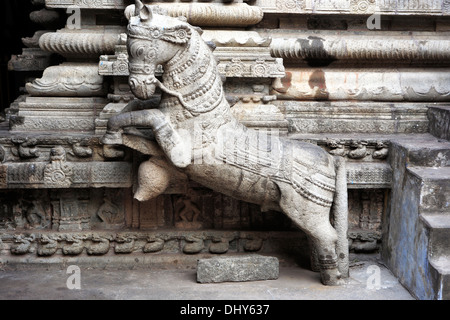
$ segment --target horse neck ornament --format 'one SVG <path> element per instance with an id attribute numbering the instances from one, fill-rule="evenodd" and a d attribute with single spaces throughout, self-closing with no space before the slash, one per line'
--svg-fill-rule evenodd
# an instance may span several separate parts
<path id="1" fill-rule="evenodd" d="M 170 184 L 174 172 L 185 174 L 190 179 L 208 188 L 243 201 L 260 205 L 262 209 L 282 211 L 311 239 L 314 265 L 320 270 L 322 282 L 327 285 L 343 284 L 343 277 L 348 277 L 347 202 L 347 189 L 344 159 L 332 156 L 318 146 L 264 133 L 246 128 L 232 116 L 229 105 L 224 97 L 223 86 L 212 51 L 202 39 L 199 30 L 182 20 L 153 13 L 151 7 L 136 0 L 136 4 L 127 8 L 126 15 L 130 22 L 128 28 L 129 69 L 130 73 L 129 84 L 136 97 L 143 100 L 150 99 L 158 86 L 163 93 L 158 109 L 128 110 L 109 119 L 107 132 L 102 143 L 113 145 L 126 145 L 137 150 L 142 143 L 143 137 L 126 135 L 128 143 L 123 138 L 124 128 L 150 128 L 164 157 L 156 154 L 140 165 L 138 176 L 138 188 L 134 196 L 139 201 L 150 200 L 162 194 Z M 157 65 L 163 65 L 164 71 L 161 82 L 154 76 Z M 192 143 L 192 134 L 197 131 L 201 134 L 200 144 Z M 200 150 L 203 161 L 196 161 L 196 152 Z M 329 222 L 332 214 L 333 225 Z"/>

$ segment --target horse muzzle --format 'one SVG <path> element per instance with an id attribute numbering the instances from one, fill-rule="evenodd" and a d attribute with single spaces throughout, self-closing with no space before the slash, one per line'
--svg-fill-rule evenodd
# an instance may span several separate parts
<path id="1" fill-rule="evenodd" d="M 132 92 L 138 99 L 145 100 L 149 99 L 155 92 L 156 90 L 156 85 L 155 81 L 153 81 L 147 78 L 148 79 L 142 79 L 142 80 L 135 78 L 130 78 L 129 84 Z"/>

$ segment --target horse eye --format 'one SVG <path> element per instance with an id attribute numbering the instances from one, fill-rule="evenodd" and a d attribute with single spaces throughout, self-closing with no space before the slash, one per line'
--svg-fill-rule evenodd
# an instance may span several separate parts
<path id="1" fill-rule="evenodd" d="M 144 49 L 145 48 L 141 47 L 139 49 L 138 47 L 136 54 L 137 52 L 137 56 L 142 56 L 144 53 Z"/>

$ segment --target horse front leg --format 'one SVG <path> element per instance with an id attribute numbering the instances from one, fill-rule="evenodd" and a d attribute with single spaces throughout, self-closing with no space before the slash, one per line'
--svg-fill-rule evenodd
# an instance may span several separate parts
<path id="1" fill-rule="evenodd" d="M 123 144 L 122 138 L 123 128 L 128 127 L 144 127 L 152 129 L 157 142 L 165 154 L 174 165 L 179 168 L 186 168 L 191 162 L 191 156 L 190 137 L 186 136 L 184 141 L 180 135 L 167 120 L 164 114 L 159 109 L 150 109 L 124 113 L 114 116 L 109 120 L 106 133 L 102 140 L 103 144 L 111 144 L 119 145 Z"/>

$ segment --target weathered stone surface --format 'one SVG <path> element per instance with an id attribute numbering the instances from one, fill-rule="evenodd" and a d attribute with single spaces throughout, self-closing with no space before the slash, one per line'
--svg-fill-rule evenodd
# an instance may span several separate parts
<path id="1" fill-rule="evenodd" d="M 43 97 L 27 97 L 24 102 L 19 103 L 18 113 L 12 117 L 11 128 L 12 131 L 50 131 L 57 130 L 61 132 L 66 131 L 93 132 L 95 128 L 95 120 L 102 108 L 106 105 L 107 101 L 101 98 L 77 98 L 51 97 L 47 98 Z"/>
<path id="2" fill-rule="evenodd" d="M 369 15 L 378 12 L 382 14 L 407 15 L 418 15 L 422 14 L 433 15 L 446 15 L 450 14 L 450 6 L 446 1 L 434 0 L 402 1 L 388 0 L 303 0 L 299 1 L 291 0 L 256 0 L 255 5 L 260 6 L 264 12 L 271 13 L 286 13 L 309 14 L 362 14 Z"/>
<path id="3" fill-rule="evenodd" d="M 441 235 L 448 234 L 448 219 L 435 218 L 444 212 L 448 212 L 448 202 L 449 170 L 441 152 L 439 158 L 444 161 L 438 163 L 428 160 L 421 151 L 421 141 L 400 140 L 393 144 L 391 160 L 393 171 L 393 184 L 391 208 L 384 223 L 389 225 L 389 232 L 384 235 L 382 254 L 389 267 L 399 279 L 401 283 L 411 290 L 418 299 L 448 299 L 448 269 L 445 264 L 448 260 L 448 248 L 447 241 L 442 242 Z M 429 139 L 435 143 L 435 149 L 424 151 L 430 155 L 436 155 L 440 142 L 436 139 Z M 421 167 L 425 165 L 430 167 Z"/>
<path id="4" fill-rule="evenodd" d="M 29 94 L 33 96 L 62 97 L 88 97 L 105 96 L 107 92 L 107 84 L 103 80 L 103 76 L 99 75 L 97 63 L 71 63 L 67 62 L 57 66 L 51 66 L 45 70 L 41 79 L 37 79 L 26 84 L 26 89 Z"/>
<path id="5" fill-rule="evenodd" d="M 428 115 L 430 123 L 430 133 L 439 138 L 450 140 L 450 106 L 445 106 L 434 105 L 429 107 Z"/>
<path id="6" fill-rule="evenodd" d="M 131 175 L 131 164 L 124 162 L 66 162 L 64 171 L 54 165 L 43 162 L 28 164 L 24 163 L 16 164 L 2 165 L 3 169 L 6 173 L 6 187 L 11 189 L 20 188 L 39 188 L 43 189 L 62 188 L 87 188 L 92 187 L 96 188 L 109 187 L 109 188 L 122 187 L 126 188 L 132 186 Z"/>
<path id="7" fill-rule="evenodd" d="M 115 47 L 120 41 L 120 33 L 124 31 L 121 27 L 97 27 L 82 31 L 63 29 L 56 32 L 49 32 L 41 36 L 39 40 L 39 45 L 41 49 L 45 51 L 59 54 L 66 57 L 77 57 L 82 54 L 86 58 L 96 58 L 101 54 L 113 53 Z"/>
<path id="8" fill-rule="evenodd" d="M 429 121 L 427 116 L 428 108 L 420 104 L 414 103 L 394 103 L 357 101 L 317 101 L 313 102 L 305 101 L 277 101 L 273 103 L 280 109 L 284 111 L 285 117 L 289 124 L 287 129 L 291 133 L 315 134 L 320 133 L 382 133 L 386 134 L 401 133 L 424 133 L 428 132 Z"/>
<path id="9" fill-rule="evenodd" d="M 11 71 L 42 71 L 46 69 L 46 68 L 50 66 L 51 54 L 43 51 L 41 49 L 31 48 L 24 48 L 21 55 L 13 55 L 8 63 L 8 69 Z"/>
<path id="10" fill-rule="evenodd" d="M 374 101 L 402 101 L 437 102 L 450 100 L 450 73 L 447 69 L 427 70 L 410 68 L 390 69 L 370 68 L 366 69 L 314 68 L 294 68 L 286 70 L 286 77 L 275 81 L 273 85 L 273 94 L 277 95 L 278 99 L 289 100 L 351 100 Z M 421 73 L 421 81 L 417 82 L 417 73 Z"/>
<path id="11" fill-rule="evenodd" d="M 290 60 L 305 61 L 320 60 L 331 62 L 337 60 L 365 60 L 368 62 L 375 60 L 382 60 L 379 62 L 385 62 L 388 60 L 411 63 L 413 61 L 432 61 L 438 58 L 440 63 L 450 59 L 449 49 L 450 43 L 446 37 L 440 37 L 433 34 L 416 33 L 411 35 L 406 36 L 403 34 L 394 33 L 388 38 L 368 32 L 360 32 L 348 35 L 336 35 L 326 32 L 316 33 L 313 35 L 306 33 L 296 33 L 296 38 L 276 38 L 272 40 L 271 47 L 272 56 Z M 289 32 L 284 35 L 289 36 Z"/>
<path id="12" fill-rule="evenodd" d="M 201 283 L 238 282 L 264 280 L 276 280 L 279 275 L 279 262 L 277 258 L 273 257 L 268 257 L 257 255 L 253 255 L 249 256 L 239 256 L 221 257 L 206 259 L 202 259 L 198 260 L 197 273 L 197 281 Z"/>
<path id="13" fill-rule="evenodd" d="M 229 4 L 217 3 L 205 3 L 201 2 L 191 3 L 178 3 L 175 5 L 163 2 L 157 3 L 153 2 L 149 5 L 154 5 L 166 11 L 169 16 L 176 17 L 182 16 L 186 17 L 188 22 L 195 25 L 204 26 L 234 26 L 234 27 L 254 25 L 261 21 L 263 17 L 263 11 L 258 6 L 250 6 L 245 3 L 233 3 Z M 51 8 L 66 8 L 72 5 L 80 6 L 80 8 L 124 9 L 128 3 L 123 0 L 114 0 L 84 1 L 82 2 L 74 0 L 65 1 L 57 0 L 46 0 L 46 5 Z"/>
<path id="14" fill-rule="evenodd" d="M 89 204 L 89 198 L 75 192 L 70 193 L 64 192 L 52 200 L 52 205 L 54 217 L 46 216 L 45 211 L 47 207 L 41 207 L 42 220 L 37 216 L 39 203 L 33 208 L 24 208 L 24 213 L 18 212 L 14 216 L 15 222 L 9 222 L 6 229 L 1 225 L 2 231 L 0 238 L 3 248 L 0 247 L 0 261 L 4 261 L 20 253 L 15 250 L 16 243 L 24 243 L 24 239 L 28 238 L 26 250 L 22 250 L 21 254 L 30 254 L 28 258 L 33 260 L 33 255 L 44 256 L 51 256 L 60 261 L 66 256 L 74 256 L 81 255 L 85 252 L 91 254 L 100 243 L 103 250 L 97 250 L 95 255 L 105 255 L 109 252 L 119 254 L 125 253 L 138 255 L 147 254 L 201 254 L 211 258 L 211 254 L 228 253 L 242 256 L 242 252 L 258 251 L 265 255 L 275 253 L 280 249 L 288 250 L 299 255 L 304 255 L 307 242 L 304 234 L 296 232 L 247 232 L 211 230 L 201 231 L 193 231 L 185 230 L 181 231 L 164 229 L 156 231 L 140 230 L 117 230 L 117 224 L 110 224 L 103 220 L 94 219 L 92 215 L 96 213 Z M 272 271 L 266 273 L 274 275 L 275 266 L 278 277 L 278 258 L 266 257 L 253 253 L 244 257 L 261 257 L 255 260 L 262 273 L 265 265 L 272 267 Z M 114 219 L 122 219 L 124 214 L 120 199 L 108 199 L 114 202 L 116 213 Z M 250 241 L 259 241 L 262 245 L 253 250 L 246 249 L 245 243 Z M 105 202 L 99 202 L 99 212 L 103 211 Z M 34 232 L 28 232 L 23 230 L 33 226 Z M 101 226 L 102 230 L 90 230 Z M 299 245 L 293 246 L 293 241 Z"/>

